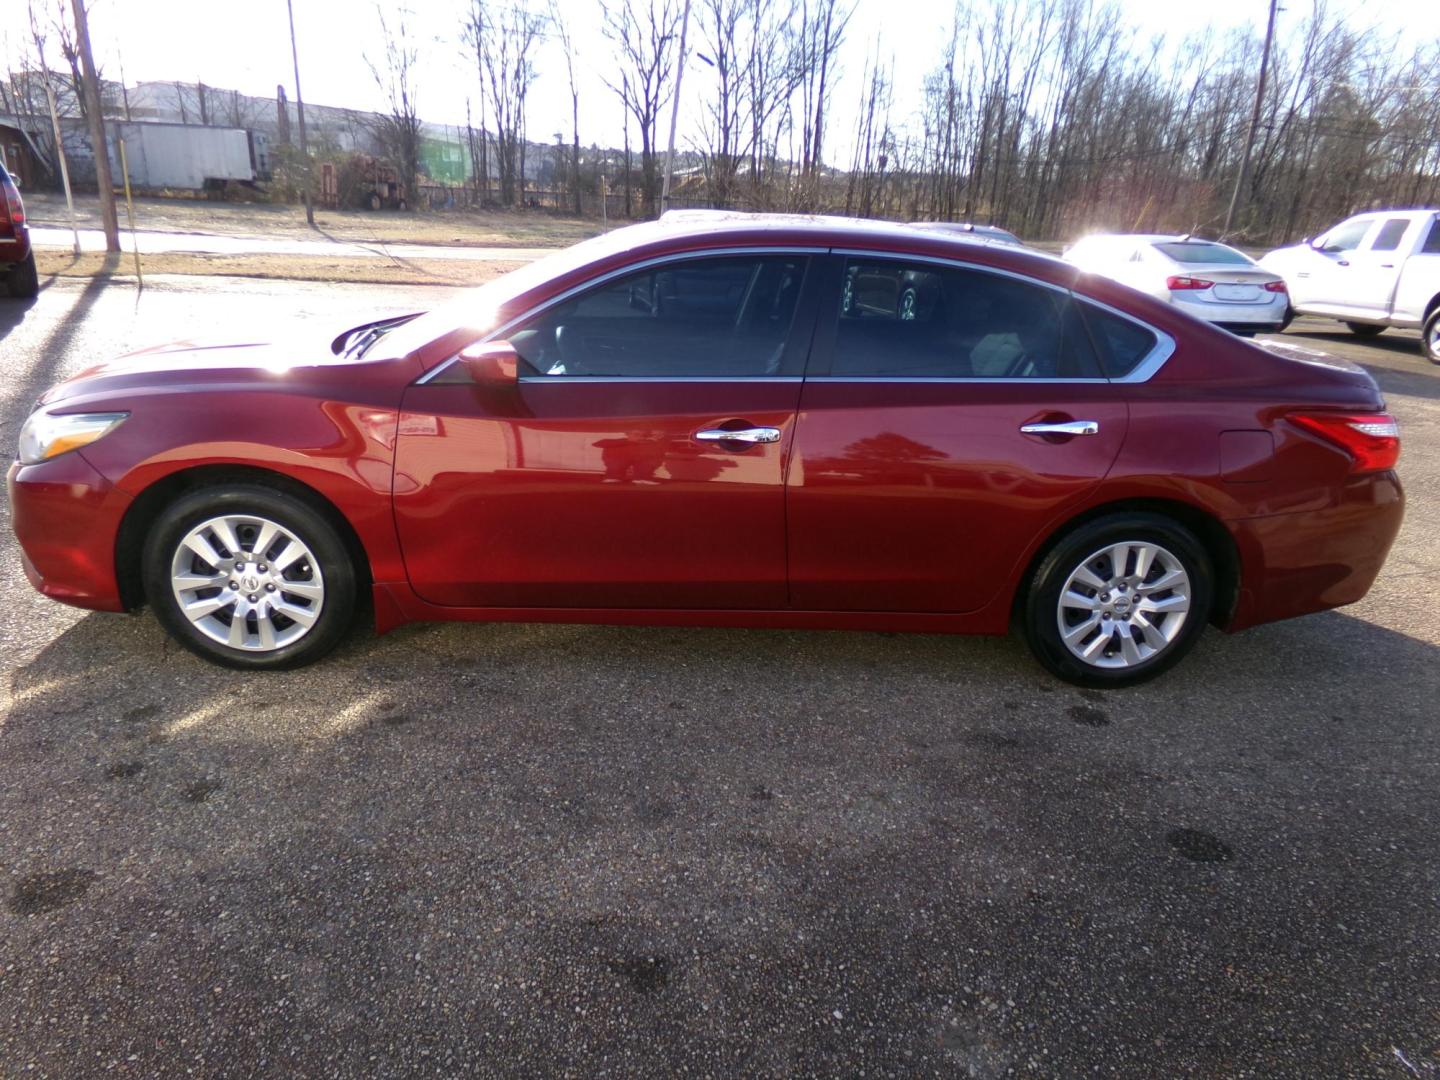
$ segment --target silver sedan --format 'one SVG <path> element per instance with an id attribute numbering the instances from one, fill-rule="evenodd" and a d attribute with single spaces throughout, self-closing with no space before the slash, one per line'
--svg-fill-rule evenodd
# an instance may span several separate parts
<path id="1" fill-rule="evenodd" d="M 1240 334 L 1282 330 L 1291 321 L 1289 298 L 1284 281 L 1276 274 L 1262 268 L 1244 253 L 1218 242 L 1184 236 L 1133 234 L 1098 234 L 1085 237 L 1064 251 L 1063 258 L 1086 271 L 1106 276 L 1170 303 L 1200 318 Z"/>

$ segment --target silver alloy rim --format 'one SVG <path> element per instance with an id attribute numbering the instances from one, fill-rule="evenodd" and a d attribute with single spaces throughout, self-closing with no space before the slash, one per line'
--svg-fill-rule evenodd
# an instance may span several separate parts
<path id="1" fill-rule="evenodd" d="M 324 606 L 324 582 L 320 567 L 308 546 L 289 529 L 264 517 L 243 514 L 215 517 L 195 526 L 179 543 L 172 557 L 172 592 L 181 611 L 200 632 L 219 644 L 251 652 L 274 651 L 295 643 L 313 628 Z"/>
<path id="2" fill-rule="evenodd" d="M 1151 660 L 1173 644 L 1186 622 L 1191 603 L 1191 582 L 1181 560 L 1164 548 L 1149 541 L 1125 541 L 1104 546 L 1084 559 L 1067 578 L 1058 602 L 1057 619 L 1060 636 L 1069 652 L 1089 666 L 1108 669 L 1125 669 Z"/>
<path id="3" fill-rule="evenodd" d="M 1428 345 L 1431 357 L 1440 358 L 1440 319 L 1437 319 L 1432 322 L 1428 332 Z"/>

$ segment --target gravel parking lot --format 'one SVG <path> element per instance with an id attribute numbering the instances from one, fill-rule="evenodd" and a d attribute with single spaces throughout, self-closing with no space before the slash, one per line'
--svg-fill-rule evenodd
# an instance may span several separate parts
<path id="1" fill-rule="evenodd" d="M 451 1075 L 1440 1077 L 1440 742 L 1436 722 L 1440 682 L 1440 376 L 1403 332 L 1364 343 L 1304 319 L 1286 335 L 1365 363 L 1384 387 L 1405 435 L 1406 528 L 1375 591 L 1361 605 L 1228 637 L 1212 632 L 1174 674 L 1133 692 L 1077 691 L 1042 674 L 1017 641 L 931 636 L 507 625 L 410 627 L 378 640 L 361 633 L 330 662 L 298 672 L 256 677 L 214 668 L 169 645 L 152 618 L 88 614 L 40 599 L 25 582 L 7 520 L 0 523 L 0 1073 L 48 1076 Z M 87 362 L 164 338 L 242 334 L 297 316 L 346 324 L 435 302 L 444 291 L 177 278 L 134 289 L 56 280 L 32 306 L 0 300 L 0 442 L 10 447 L 37 392 Z"/>

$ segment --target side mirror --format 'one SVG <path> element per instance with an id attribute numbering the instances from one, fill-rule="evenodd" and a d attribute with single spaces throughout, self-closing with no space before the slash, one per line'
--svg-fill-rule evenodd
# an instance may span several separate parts
<path id="1" fill-rule="evenodd" d="M 516 386 L 518 378 L 519 355 L 512 344 L 506 341 L 487 341 L 469 346 L 459 354 L 459 360 L 474 383 L 487 387 Z"/>

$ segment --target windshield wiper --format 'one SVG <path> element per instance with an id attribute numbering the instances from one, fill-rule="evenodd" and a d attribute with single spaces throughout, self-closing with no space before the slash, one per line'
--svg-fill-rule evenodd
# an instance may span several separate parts
<path id="1" fill-rule="evenodd" d="M 347 359 L 360 358 L 382 337 L 391 330 L 417 317 L 421 313 L 412 313 L 359 326 L 347 332 L 332 346 L 332 350 Z"/>

